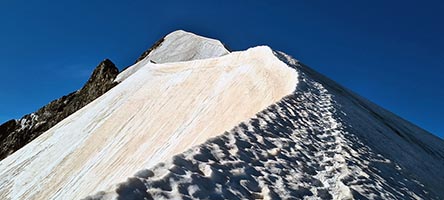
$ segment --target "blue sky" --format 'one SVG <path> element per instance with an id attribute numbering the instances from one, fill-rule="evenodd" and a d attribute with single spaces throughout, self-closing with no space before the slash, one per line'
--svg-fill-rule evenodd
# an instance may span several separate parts
<path id="1" fill-rule="evenodd" d="M 107 1 L 81 0 L 75 1 L 16 0 L 0 2 L 0 69 L 2 73 L 0 80 L 0 122 L 19 117 L 35 110 L 52 100 L 78 89 L 83 85 L 94 68 L 102 59 L 109 58 L 121 69 L 133 63 L 140 54 L 165 34 L 177 29 L 182 29 L 206 36 L 219 39 L 234 50 L 242 50 L 253 46 L 265 44 L 294 56 L 306 64 L 383 107 L 439 136 L 444 137 L 443 117 L 444 87 L 444 36 L 444 4 L 439 1 L 282 1 L 164 1 L 156 3 L 148 1 Z"/>

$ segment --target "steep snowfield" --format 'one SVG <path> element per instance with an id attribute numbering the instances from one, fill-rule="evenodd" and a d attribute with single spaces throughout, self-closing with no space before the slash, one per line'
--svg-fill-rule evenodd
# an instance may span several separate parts
<path id="1" fill-rule="evenodd" d="M 134 65 L 126 69 L 118 75 L 115 82 L 121 82 L 142 67 L 151 62 L 158 63 L 167 63 L 184 61 L 197 60 L 222 56 L 228 54 L 229 52 L 220 41 L 196 35 L 192 33 L 181 30 L 177 30 L 169 34 L 163 38 L 160 44 L 156 47 L 143 59 Z"/>
<path id="2" fill-rule="evenodd" d="M 157 64 L 146 62 L 118 85 L 99 98 L 64 120 L 18 151 L 0 162 L 0 199 L 77 199 L 102 190 L 108 190 L 117 183 L 124 181 L 140 169 L 149 168 L 167 159 L 228 130 L 291 93 L 296 89 L 298 77 L 296 71 L 277 59 L 268 47 L 257 47 L 241 52 L 235 52 L 222 57 L 184 62 Z"/>
<path id="3" fill-rule="evenodd" d="M 276 53 L 280 58 L 298 71 L 298 85 L 295 92 L 267 108 L 252 118 L 240 124 L 224 134 L 210 139 L 204 143 L 151 168 L 142 169 L 127 181 L 118 185 L 113 189 L 95 194 L 86 199 L 271 199 L 444 199 L 444 142 L 430 134 L 361 98 L 282 53 Z"/>

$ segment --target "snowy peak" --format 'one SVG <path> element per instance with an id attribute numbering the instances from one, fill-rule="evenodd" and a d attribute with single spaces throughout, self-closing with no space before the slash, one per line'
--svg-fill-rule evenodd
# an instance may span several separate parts
<path id="1" fill-rule="evenodd" d="M 196 35 L 192 33 L 181 30 L 177 30 L 167 35 L 163 38 L 159 40 L 148 50 L 141 55 L 137 60 L 136 64 L 126 69 L 116 78 L 115 82 L 121 82 L 129 76 L 134 73 L 147 63 L 156 63 L 160 64 L 163 63 L 178 62 L 219 57 L 230 53 L 221 42 L 217 40 Z"/>
<path id="2" fill-rule="evenodd" d="M 181 30 L 177 30 L 167 35 L 159 45 L 148 54 L 148 58 L 155 63 L 161 63 L 176 62 L 193 60 L 204 59 L 208 58 L 217 57 L 228 54 L 229 52 L 221 42 L 217 40 L 204 37 L 196 35 L 192 33 Z"/>
<path id="3" fill-rule="evenodd" d="M 197 35 L 193 33 L 187 32 L 183 30 L 177 30 L 170 33 L 156 42 L 152 47 L 141 55 L 137 60 L 137 62 L 142 60 L 149 55 L 151 61 L 158 63 L 174 62 L 185 61 L 215 57 L 228 54 L 229 52 L 221 42 L 217 40 Z"/>

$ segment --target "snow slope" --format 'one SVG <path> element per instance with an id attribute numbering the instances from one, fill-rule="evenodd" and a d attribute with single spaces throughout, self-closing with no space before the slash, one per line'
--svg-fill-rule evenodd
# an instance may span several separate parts
<path id="1" fill-rule="evenodd" d="M 152 166 L 226 131 L 294 91 L 297 84 L 297 73 L 274 56 L 269 47 L 257 47 L 241 52 L 234 52 L 222 57 L 191 61 L 160 64 L 154 64 L 147 62 L 141 67 L 108 92 L 58 124 L 15 153 L 0 162 L 0 199 L 77 199 L 102 190 L 108 190 L 115 184 L 121 182 L 141 169 Z"/>
<path id="2" fill-rule="evenodd" d="M 363 99 L 286 55 L 282 53 L 275 53 L 284 61 L 298 71 L 298 86 L 294 93 L 285 97 L 222 135 L 209 139 L 204 143 L 151 168 L 142 169 L 127 181 L 118 185 L 113 189 L 95 194 L 85 199 L 444 199 L 444 141 Z"/>

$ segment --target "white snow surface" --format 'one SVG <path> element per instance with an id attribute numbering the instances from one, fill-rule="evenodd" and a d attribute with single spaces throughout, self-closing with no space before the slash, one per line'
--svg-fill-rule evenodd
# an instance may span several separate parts
<path id="1" fill-rule="evenodd" d="M 297 89 L 291 94 L 225 133 L 211 139 L 151 168 L 142 169 L 126 181 L 107 191 L 100 192 L 85 199 L 93 199 L 443 199 L 444 195 L 444 142 L 440 139 L 343 88 L 283 53 L 276 53 L 278 57 L 297 70 L 299 79 Z"/>
<path id="2" fill-rule="evenodd" d="M 149 168 L 211 138 L 221 134 L 293 92 L 297 86 L 298 75 L 294 69 L 289 67 L 274 56 L 270 48 L 261 46 L 215 58 L 162 64 L 147 63 L 105 94 L 59 123 L 24 147 L 0 162 L 0 199 L 78 199 L 102 190 L 110 190 L 110 187 L 125 180 L 140 169 Z"/>
<path id="3" fill-rule="evenodd" d="M 218 57 L 228 54 L 229 52 L 220 41 L 204 37 L 188 32 L 181 30 L 177 30 L 165 36 L 164 39 L 159 46 L 154 49 L 143 59 L 134 65 L 126 69 L 117 76 L 115 81 L 120 82 L 122 81 L 150 62 L 159 63 L 179 62 L 184 61 L 197 60 L 209 58 Z"/>

